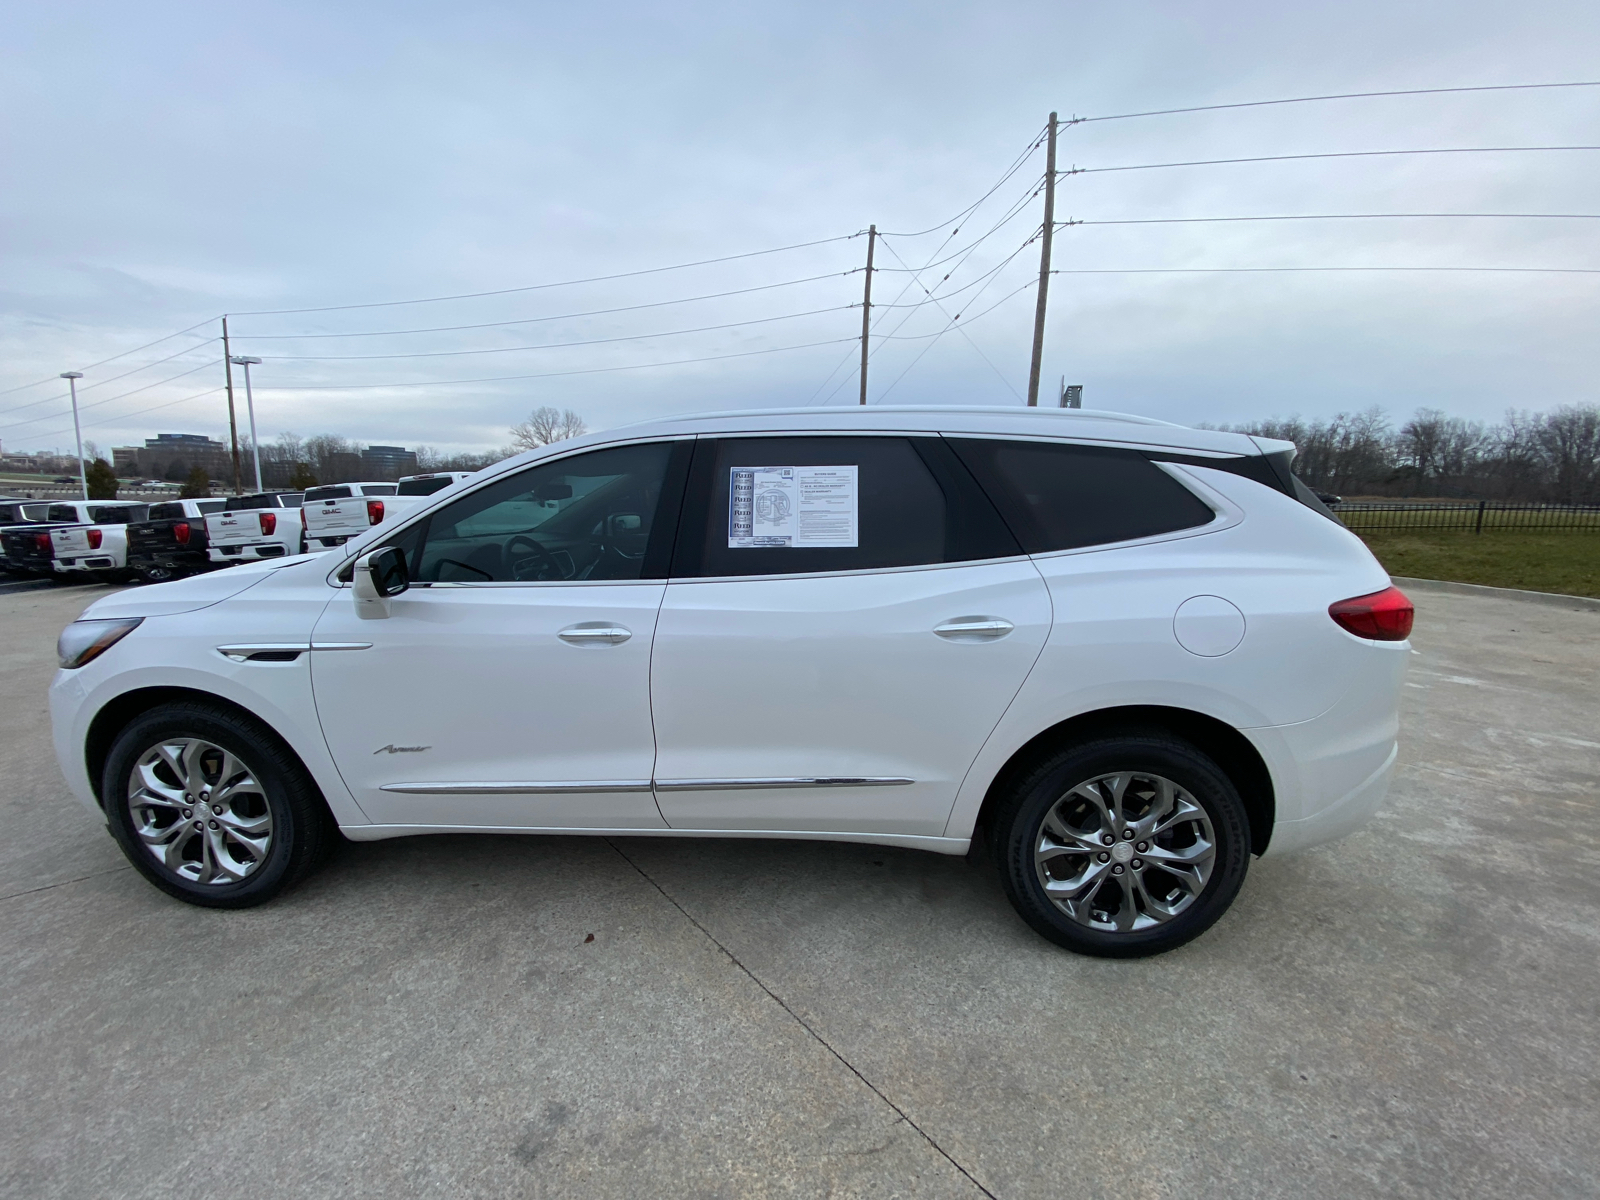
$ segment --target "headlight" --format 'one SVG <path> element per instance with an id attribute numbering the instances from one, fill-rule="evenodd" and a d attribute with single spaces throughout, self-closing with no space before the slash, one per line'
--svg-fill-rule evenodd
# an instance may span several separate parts
<path id="1" fill-rule="evenodd" d="M 90 619 L 77 621 L 64 628 L 58 640 L 58 659 L 62 669 L 73 669 L 81 667 L 99 656 L 140 625 L 144 618 L 121 618 L 117 619 Z"/>

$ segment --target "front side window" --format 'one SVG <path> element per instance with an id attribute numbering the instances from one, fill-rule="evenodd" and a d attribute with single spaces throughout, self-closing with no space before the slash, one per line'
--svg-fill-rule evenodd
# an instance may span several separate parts
<path id="1" fill-rule="evenodd" d="M 949 443 L 995 502 L 1025 551 L 1032 554 L 1128 541 L 1205 525 L 1216 517 L 1212 509 L 1168 474 L 1137 451 L 1058 443 L 951 438 Z"/>
<path id="2" fill-rule="evenodd" d="M 670 442 L 608 448 L 568 457 L 520 471 L 452 502 L 391 541 L 406 550 L 414 583 L 493 583 L 645 579 L 648 551 L 672 535 L 671 520 L 659 522 L 674 446 Z M 676 495 L 669 506 L 675 515 Z"/>
<path id="3" fill-rule="evenodd" d="M 717 577 L 846 571 L 927 565 L 1020 553 L 982 494 L 958 478 L 960 463 L 949 462 L 939 440 L 886 436 L 789 437 L 704 439 L 699 443 L 674 574 L 680 577 Z"/>

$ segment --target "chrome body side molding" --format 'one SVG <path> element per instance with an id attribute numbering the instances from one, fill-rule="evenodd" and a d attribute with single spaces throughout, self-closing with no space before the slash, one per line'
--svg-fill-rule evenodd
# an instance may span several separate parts
<path id="1" fill-rule="evenodd" d="M 892 786 L 911 785 L 915 780 L 903 777 L 842 777 L 780 777 L 758 778 L 682 779 L 656 780 L 654 786 L 657 791 L 672 792 L 691 791 L 742 790 Z"/>
<path id="2" fill-rule="evenodd" d="M 379 790 L 386 792 L 425 795 L 545 795 L 558 794 L 650 792 L 650 780 L 597 781 L 518 781 L 496 782 L 426 782 L 383 784 Z"/>

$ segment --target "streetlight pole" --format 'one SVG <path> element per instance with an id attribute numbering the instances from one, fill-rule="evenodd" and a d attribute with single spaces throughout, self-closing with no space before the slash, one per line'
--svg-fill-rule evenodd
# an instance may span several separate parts
<path id="1" fill-rule="evenodd" d="M 262 360 L 258 357 L 246 356 L 232 356 L 231 362 L 244 368 L 247 404 L 255 477 L 255 488 L 258 493 L 264 490 L 262 476 L 258 440 L 251 387 L 250 366 L 260 364 Z"/>
<path id="2" fill-rule="evenodd" d="M 79 416 L 76 398 L 76 380 L 83 377 L 82 372 L 70 371 L 61 373 L 60 377 L 68 380 L 71 396 L 77 454 L 80 470 L 80 482 L 83 500 L 88 501 L 88 495 Z"/>

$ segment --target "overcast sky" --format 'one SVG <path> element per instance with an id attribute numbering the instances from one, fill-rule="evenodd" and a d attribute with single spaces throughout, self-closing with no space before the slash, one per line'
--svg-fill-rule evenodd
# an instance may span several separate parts
<path id="1" fill-rule="evenodd" d="M 1600 78 L 1600 7 L 1592 3 L 794 4 L 92 4 L 22 0 L 0 13 L 0 437 L 7 451 L 72 446 L 71 417 L 56 373 L 80 368 L 85 436 L 105 448 L 164 432 L 226 432 L 217 316 L 229 312 L 235 353 L 255 355 L 259 429 L 465 449 L 503 444 L 507 426 L 541 403 L 577 409 L 594 428 L 694 410 L 855 401 L 864 237 L 632 278 L 433 303 L 390 303 L 591 278 L 857 234 L 869 224 L 908 234 L 947 220 L 990 192 L 1057 109 L 1064 118 L 1330 93 Z M 1598 399 L 1600 275 L 1437 272 L 1194 272 L 1195 267 L 1476 266 L 1600 269 L 1600 220 L 1379 220 L 1070 226 L 1058 232 L 1043 371 L 1047 404 L 1061 379 L 1085 385 L 1085 404 L 1187 422 L 1433 406 L 1475 419 Z M 1041 210 L 1039 149 L 971 216 L 921 237 L 880 241 L 877 266 L 933 269 L 874 276 L 875 329 L 869 401 L 1019 404 L 1027 381 Z M 1349 158 L 1075 174 L 1060 182 L 1058 220 L 1330 213 L 1600 213 L 1600 151 Z M 1062 131 L 1060 169 L 1379 149 L 1600 145 L 1600 88 L 1338 101 L 1076 124 Z M 388 306 L 261 316 L 262 311 L 380 303 Z M 194 332 L 94 365 L 202 321 Z"/>

